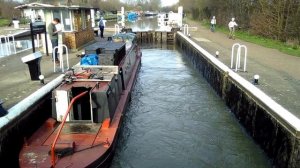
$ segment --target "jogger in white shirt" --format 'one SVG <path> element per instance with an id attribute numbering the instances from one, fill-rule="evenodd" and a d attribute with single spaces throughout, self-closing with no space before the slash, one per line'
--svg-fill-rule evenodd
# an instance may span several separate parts
<path id="1" fill-rule="evenodd" d="M 230 31 L 229 34 L 229 38 L 232 39 L 230 38 L 235 39 L 235 27 L 239 25 L 235 22 L 235 18 L 231 18 L 233 19 L 229 22 L 228 26 Z"/>
<path id="2" fill-rule="evenodd" d="M 211 20 L 211 28 L 210 28 L 213 33 L 215 30 L 216 23 L 216 19 L 214 15 L 213 18 Z"/>

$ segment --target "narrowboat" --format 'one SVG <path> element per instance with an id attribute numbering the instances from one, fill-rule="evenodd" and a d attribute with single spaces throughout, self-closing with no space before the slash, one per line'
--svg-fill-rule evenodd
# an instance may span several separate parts
<path id="1" fill-rule="evenodd" d="M 136 42 L 134 34 L 121 34 L 123 35 L 113 37 L 110 41 L 99 41 L 85 48 L 85 55 L 94 54 L 99 55 L 99 65 L 77 65 L 65 73 L 65 79 L 57 88 L 52 91 L 52 112 L 51 117 L 44 122 L 31 137 L 26 139 L 19 155 L 19 167 L 108 167 L 113 157 L 114 151 L 116 147 L 118 136 L 122 122 L 122 117 L 130 99 L 130 94 L 133 88 L 137 74 L 141 65 L 141 58 L 142 54 Z"/>

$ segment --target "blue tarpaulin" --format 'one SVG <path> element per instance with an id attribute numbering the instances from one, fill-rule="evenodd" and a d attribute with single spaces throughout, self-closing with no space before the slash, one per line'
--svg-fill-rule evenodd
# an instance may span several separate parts
<path id="1" fill-rule="evenodd" d="M 99 59 L 97 54 L 87 54 L 81 58 L 80 65 L 98 65 L 99 63 Z"/>

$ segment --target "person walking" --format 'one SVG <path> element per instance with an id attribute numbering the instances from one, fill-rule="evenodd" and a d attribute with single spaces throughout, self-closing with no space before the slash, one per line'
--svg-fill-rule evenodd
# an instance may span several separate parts
<path id="1" fill-rule="evenodd" d="M 229 39 L 235 39 L 235 27 L 239 25 L 235 22 L 235 18 L 232 18 L 228 25 L 230 33 L 229 31 Z"/>
<path id="2" fill-rule="evenodd" d="M 55 26 L 60 23 L 60 20 L 58 18 L 54 18 L 52 22 L 52 23 L 49 24 L 48 29 L 48 34 L 49 34 L 52 46 L 52 52 L 55 52 L 54 56 L 55 57 L 51 59 L 55 59 L 55 61 L 58 65 L 60 63 L 59 60 L 58 56 L 58 52 L 57 48 L 55 51 L 53 49 L 58 46 L 58 33 L 62 31 L 61 30 L 59 26 Z"/>
<path id="3" fill-rule="evenodd" d="M 100 36 L 102 38 L 104 38 L 103 34 L 104 32 L 105 23 L 103 19 L 103 17 L 101 17 L 99 23 L 99 28 L 101 33 Z"/>
<path id="4" fill-rule="evenodd" d="M 216 23 L 216 19 L 214 15 L 213 18 L 211 20 L 211 25 L 210 29 L 213 33 L 215 31 Z"/>

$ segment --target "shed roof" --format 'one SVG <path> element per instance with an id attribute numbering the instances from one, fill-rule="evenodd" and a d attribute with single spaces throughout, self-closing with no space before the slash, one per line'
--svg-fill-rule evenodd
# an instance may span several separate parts
<path id="1" fill-rule="evenodd" d="M 28 3 L 30 4 L 26 4 L 20 5 L 15 7 L 15 9 L 68 9 L 72 10 L 83 9 L 98 9 L 94 7 L 90 7 L 75 5 L 68 6 L 66 5 L 54 5 L 50 4 L 36 3 Z"/>

